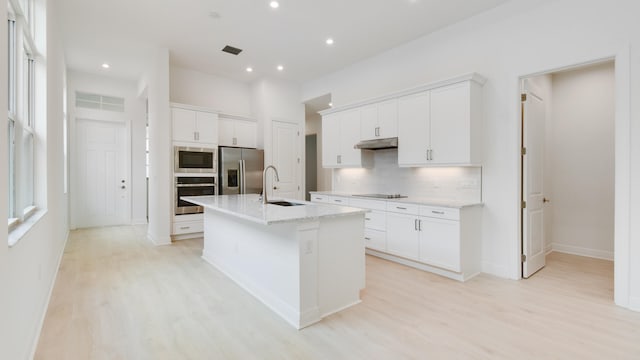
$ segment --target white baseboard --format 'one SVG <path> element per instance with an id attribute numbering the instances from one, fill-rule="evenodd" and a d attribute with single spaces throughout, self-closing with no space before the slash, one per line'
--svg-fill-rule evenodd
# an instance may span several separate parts
<path id="1" fill-rule="evenodd" d="M 148 231 L 146 236 L 149 241 L 156 246 L 170 245 L 171 243 L 171 236 L 167 237 L 161 241 L 158 239 L 154 238 L 154 236 L 149 232 Z"/>
<path id="2" fill-rule="evenodd" d="M 65 248 L 69 238 L 70 231 L 67 229 L 65 240 L 63 245 L 58 256 L 57 264 L 55 268 L 55 274 L 49 288 L 45 303 L 37 329 L 36 334 L 32 346 L 31 353 L 29 359 L 34 359 L 37 348 L 48 309 L 51 299 L 52 293 L 56 283 L 59 270 L 64 253 Z"/>
<path id="3" fill-rule="evenodd" d="M 131 225 L 147 225 L 148 223 L 147 219 L 145 218 L 140 218 L 136 219 L 132 219 L 131 221 Z"/>
<path id="4" fill-rule="evenodd" d="M 499 277 L 501 278 L 510 279 L 506 266 L 488 262 L 484 261 L 482 263 L 482 272 L 488 274 Z"/>
<path id="5" fill-rule="evenodd" d="M 640 312 L 640 297 L 630 297 L 629 300 L 629 304 L 628 308 L 631 310 L 638 312 Z"/>
<path id="6" fill-rule="evenodd" d="M 552 246 L 553 251 L 558 252 L 576 255 L 595 258 L 613 261 L 614 259 L 614 251 L 606 251 L 575 246 L 556 243 L 553 243 Z"/>

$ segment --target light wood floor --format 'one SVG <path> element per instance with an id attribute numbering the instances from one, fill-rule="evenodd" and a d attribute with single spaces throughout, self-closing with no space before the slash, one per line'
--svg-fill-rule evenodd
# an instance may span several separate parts
<path id="1" fill-rule="evenodd" d="M 67 245 L 36 353 L 35 359 L 380 359 L 640 359 L 640 314 L 613 305 L 613 266 L 611 262 L 555 253 L 548 256 L 546 267 L 529 280 L 513 281 L 481 275 L 464 284 L 372 257 L 367 257 L 367 286 L 361 304 L 331 316 L 308 328 L 297 331 L 201 259 L 202 240 L 180 241 L 171 246 L 155 247 L 144 240 L 145 227 L 114 227 L 73 231 Z"/>

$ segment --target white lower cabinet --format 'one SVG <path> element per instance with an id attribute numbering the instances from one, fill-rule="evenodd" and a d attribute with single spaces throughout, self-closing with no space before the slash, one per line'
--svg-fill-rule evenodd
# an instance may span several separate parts
<path id="1" fill-rule="evenodd" d="M 203 221 L 191 221 L 189 222 L 177 222 L 173 223 L 173 234 L 177 235 L 184 234 L 203 232 Z"/>
<path id="2" fill-rule="evenodd" d="M 420 231 L 419 246 L 419 260 L 428 264 L 457 272 L 461 271 L 460 242 L 460 225 L 459 221 L 423 217 L 419 217 L 419 227 Z"/>
<path id="3" fill-rule="evenodd" d="M 419 250 L 419 240 L 418 221 L 416 216 L 396 213 L 387 213 L 387 252 L 402 257 L 413 260 L 418 260 Z"/>
<path id="4" fill-rule="evenodd" d="M 380 251 L 386 251 L 386 232 L 384 231 L 376 230 L 365 227 L 365 246 L 368 248 Z"/>
<path id="5" fill-rule="evenodd" d="M 372 210 L 365 215 L 365 247 L 374 251 L 369 253 L 410 266 L 429 271 L 457 280 L 464 281 L 478 274 L 481 269 L 480 255 L 481 251 L 481 215 L 482 207 L 476 206 L 461 208 L 450 208 L 402 202 L 363 199 L 354 197 L 312 194 L 311 198 L 313 202 L 317 202 L 364 208 Z"/>

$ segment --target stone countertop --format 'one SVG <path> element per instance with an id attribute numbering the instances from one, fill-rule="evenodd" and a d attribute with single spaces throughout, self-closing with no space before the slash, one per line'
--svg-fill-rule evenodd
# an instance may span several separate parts
<path id="1" fill-rule="evenodd" d="M 430 206 L 434 206 L 460 209 L 466 207 L 477 206 L 481 206 L 484 204 L 480 202 L 468 202 L 456 200 L 421 197 L 413 197 L 385 199 L 386 198 L 377 198 L 357 196 L 355 194 L 349 193 L 330 191 L 318 191 L 309 193 L 313 194 L 348 197 L 356 199 L 372 200 L 377 201 L 390 202 L 407 203 Z"/>
<path id="2" fill-rule="evenodd" d="M 367 213 L 368 210 L 344 206 L 328 205 L 296 200 L 285 199 L 285 201 L 305 204 L 296 206 L 282 206 L 270 204 L 263 205 L 258 194 L 245 194 L 239 195 L 199 196 L 181 197 L 181 199 L 203 207 L 207 209 L 234 216 L 250 221 L 266 225 L 289 222 L 296 222 L 311 221 L 326 217 L 335 217 Z M 276 201 L 284 199 L 271 199 L 268 201 Z"/>

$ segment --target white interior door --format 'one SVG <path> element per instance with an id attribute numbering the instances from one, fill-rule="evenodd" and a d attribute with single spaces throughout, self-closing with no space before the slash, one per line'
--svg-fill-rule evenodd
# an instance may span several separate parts
<path id="1" fill-rule="evenodd" d="M 127 169 L 127 156 L 126 127 L 124 123 L 78 119 L 77 124 L 77 192 L 76 196 L 77 222 L 77 227 L 90 227 L 129 224 L 130 220 L 129 191 L 130 185 Z"/>
<path id="2" fill-rule="evenodd" d="M 277 168 L 279 176 L 279 181 L 275 181 L 275 177 L 270 171 L 270 175 L 272 193 L 275 198 L 280 198 L 301 199 L 301 169 L 302 163 L 300 145 L 300 125 L 277 121 L 272 121 L 272 147 L 273 151 L 272 160 L 273 165 Z"/>
<path id="3" fill-rule="evenodd" d="M 545 266 L 544 211 L 544 201 L 543 176 L 545 132 L 545 107 L 542 99 L 529 90 L 525 90 L 522 105 L 523 146 L 525 150 L 522 156 L 523 181 L 522 190 L 524 204 L 522 211 L 522 246 L 524 257 L 522 264 L 522 277 L 527 278 Z"/>

